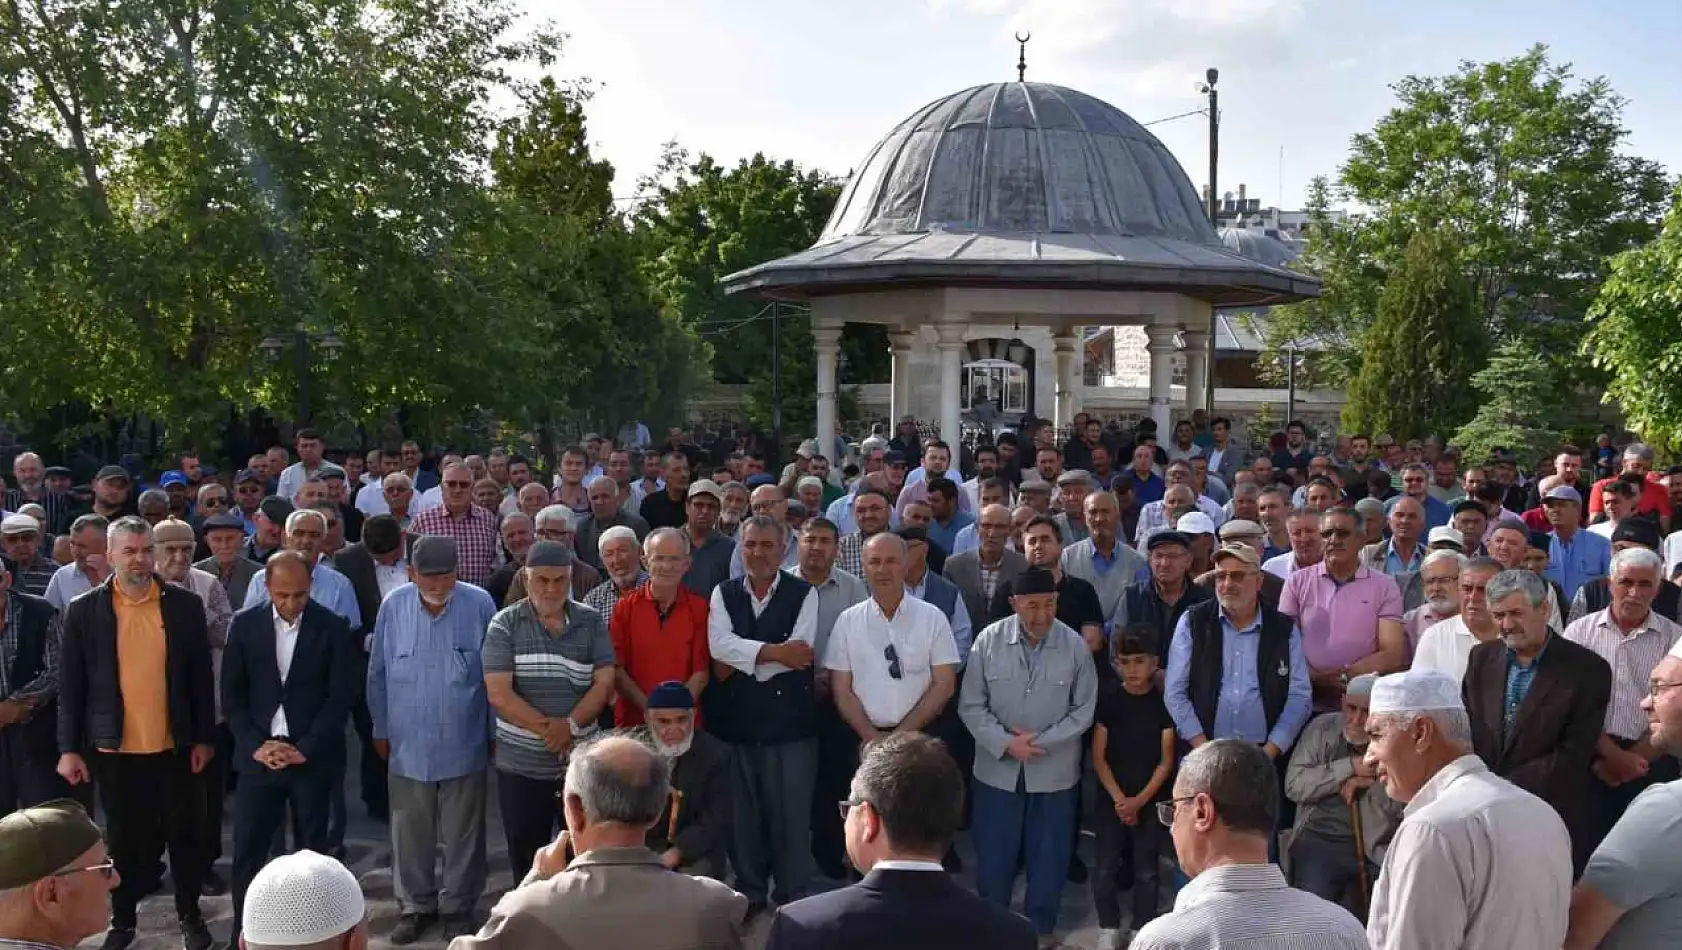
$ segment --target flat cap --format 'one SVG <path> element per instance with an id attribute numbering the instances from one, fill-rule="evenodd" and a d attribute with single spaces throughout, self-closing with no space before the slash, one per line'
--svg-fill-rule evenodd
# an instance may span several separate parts
<path id="1" fill-rule="evenodd" d="M 1042 493 L 1049 495 L 1052 488 L 1051 483 L 1047 482 L 1042 479 L 1037 479 L 1030 481 L 1025 479 L 1018 488 L 1019 494 L 1032 493 L 1038 494 Z"/>
<path id="2" fill-rule="evenodd" d="M 1175 530 L 1167 530 L 1154 533 L 1146 540 L 1146 552 L 1155 550 L 1160 547 L 1171 545 L 1177 545 L 1189 549 L 1191 545 L 1191 540 L 1187 535 Z"/>
<path id="3" fill-rule="evenodd" d="M 526 556 L 525 568 L 572 568 L 576 559 L 576 555 L 572 548 L 559 542 L 547 540 L 539 540 L 529 549 Z"/>
<path id="4" fill-rule="evenodd" d="M 1218 530 L 1217 534 L 1220 540 L 1224 541 L 1233 538 L 1260 537 L 1266 534 L 1265 529 L 1258 523 L 1245 519 L 1234 519 L 1223 523 Z"/>
<path id="5" fill-rule="evenodd" d="M 1094 480 L 1090 473 L 1082 469 L 1070 469 L 1057 476 L 1056 483 L 1058 487 L 1065 487 L 1077 485 L 1092 485 Z"/>
<path id="6" fill-rule="evenodd" d="M 288 517 L 293 513 L 295 507 L 291 501 L 280 496 L 273 495 L 263 498 L 259 505 L 259 512 L 271 522 L 283 525 Z"/>
<path id="7" fill-rule="evenodd" d="M 28 534 L 41 532 L 41 523 L 31 515 L 20 513 L 16 513 L 5 517 L 0 523 L 0 534 L 5 536 Z"/>
<path id="8" fill-rule="evenodd" d="M 0 889 L 18 888 L 47 877 L 63 869 L 102 839 L 102 833 L 79 803 L 68 799 L 57 799 L 38 806 L 17 810 L 0 819 Z"/>
<path id="9" fill-rule="evenodd" d="M 410 553 L 410 564 L 419 576 L 434 576 L 452 573 L 457 570 L 457 543 L 455 538 L 439 535 L 425 535 L 415 540 Z"/>
<path id="10" fill-rule="evenodd" d="M 45 477 L 55 477 L 74 478 L 74 473 L 69 467 L 55 465 L 46 467 L 43 473 Z"/>
<path id="11" fill-rule="evenodd" d="M 243 521 L 238 517 L 232 514 L 220 514 L 205 519 L 201 525 L 202 531 L 206 533 L 219 530 L 232 530 L 239 531 L 243 534 L 245 526 Z"/>
<path id="12" fill-rule="evenodd" d="M 130 481 L 131 479 L 127 471 L 120 466 L 116 465 L 106 465 L 99 469 L 92 481 L 95 483 L 114 478 L 120 478 L 126 481 Z"/>

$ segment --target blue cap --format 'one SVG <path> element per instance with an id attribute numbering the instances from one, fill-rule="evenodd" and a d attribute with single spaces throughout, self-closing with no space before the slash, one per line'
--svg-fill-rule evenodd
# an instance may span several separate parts
<path id="1" fill-rule="evenodd" d="M 749 488 L 754 488 L 767 485 L 776 485 L 777 481 L 776 477 L 768 473 L 760 472 L 749 476 L 745 481 L 745 486 Z"/>
<path id="2" fill-rule="evenodd" d="M 694 709 L 694 697 L 686 685 L 682 682 L 675 680 L 668 680 L 653 688 L 647 695 L 646 709 Z"/>
<path id="3" fill-rule="evenodd" d="M 182 486 L 187 486 L 189 482 L 184 473 L 179 470 L 170 470 L 163 472 L 159 480 L 159 487 L 166 488 L 177 485 Z"/>

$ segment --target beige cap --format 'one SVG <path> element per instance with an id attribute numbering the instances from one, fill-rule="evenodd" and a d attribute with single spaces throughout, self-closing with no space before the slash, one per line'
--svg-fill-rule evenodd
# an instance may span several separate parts
<path id="1" fill-rule="evenodd" d="M 1215 563 L 1219 563 L 1223 558 L 1236 558 L 1253 567 L 1260 567 L 1261 561 L 1260 556 L 1251 545 L 1239 543 L 1223 545 L 1214 552 L 1212 559 Z"/>
<path id="2" fill-rule="evenodd" d="M 158 544 L 175 543 L 196 543 L 197 539 L 195 532 L 191 525 L 183 521 L 175 519 L 170 519 L 159 522 L 153 529 L 153 541 Z"/>

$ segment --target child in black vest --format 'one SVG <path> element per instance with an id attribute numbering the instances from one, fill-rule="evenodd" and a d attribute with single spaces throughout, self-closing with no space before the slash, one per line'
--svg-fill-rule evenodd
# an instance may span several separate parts
<path id="1" fill-rule="evenodd" d="M 1158 854 L 1167 833 L 1156 815 L 1155 804 L 1168 788 L 1175 762 L 1175 731 L 1161 691 L 1155 682 L 1158 665 L 1158 636 L 1149 623 L 1133 623 L 1111 639 L 1111 662 L 1119 680 L 1101 683 L 1092 738 L 1092 759 L 1100 785 L 1108 794 L 1107 807 L 1094 808 L 1097 869 L 1092 881 L 1094 902 L 1100 924 L 1099 950 L 1125 946 L 1120 929 L 1120 891 L 1132 889 L 1132 916 L 1129 928 L 1135 933 L 1158 914 Z"/>

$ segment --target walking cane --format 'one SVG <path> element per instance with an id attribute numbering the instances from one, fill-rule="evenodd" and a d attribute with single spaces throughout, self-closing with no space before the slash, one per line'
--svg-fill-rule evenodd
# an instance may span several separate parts
<path id="1" fill-rule="evenodd" d="M 683 792 L 673 787 L 670 791 L 670 811 L 668 823 L 667 843 L 671 843 L 675 840 L 675 836 L 678 825 L 680 811 L 683 799 Z"/>
<path id="2" fill-rule="evenodd" d="M 1361 917 L 1365 918 L 1371 898 L 1371 887 L 1367 867 L 1366 847 L 1361 815 L 1358 802 L 1359 792 L 1349 803 L 1357 862 L 1357 876 L 1360 895 Z"/>

